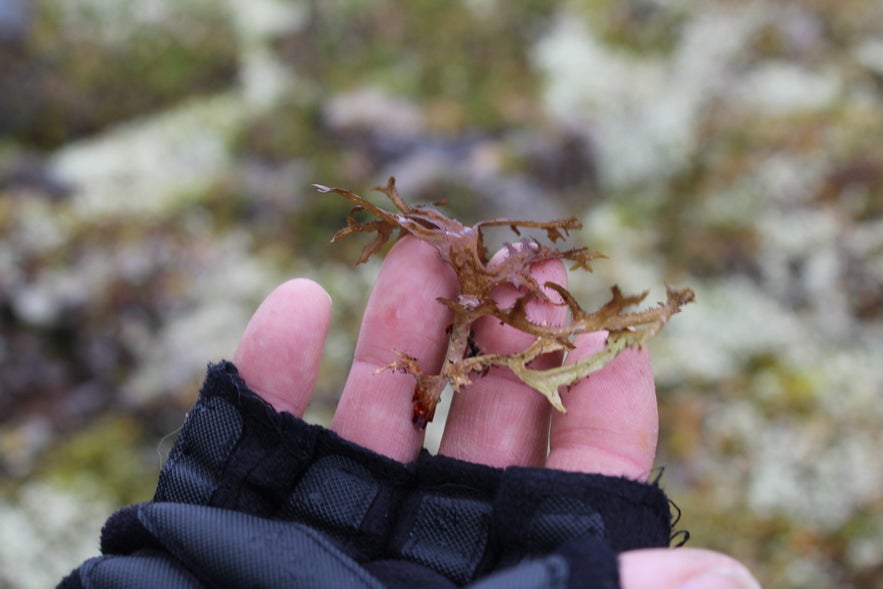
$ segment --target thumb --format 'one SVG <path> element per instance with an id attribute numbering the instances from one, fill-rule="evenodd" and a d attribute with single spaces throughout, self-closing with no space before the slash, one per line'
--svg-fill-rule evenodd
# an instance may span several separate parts
<path id="1" fill-rule="evenodd" d="M 619 555 L 620 574 L 622 589 L 761 589 L 759 584 L 743 564 L 724 554 L 702 549 L 678 548 L 676 549 L 644 549 L 625 552 Z"/>

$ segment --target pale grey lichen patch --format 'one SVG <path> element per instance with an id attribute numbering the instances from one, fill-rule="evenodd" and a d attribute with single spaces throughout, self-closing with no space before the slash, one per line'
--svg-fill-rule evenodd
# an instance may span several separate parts
<path id="1" fill-rule="evenodd" d="M 339 132 L 370 132 L 375 129 L 382 129 L 385 134 L 391 135 L 393 139 L 413 140 L 424 131 L 423 114 L 421 108 L 413 101 L 393 95 L 377 87 L 365 87 L 339 94 L 326 102 L 323 109 L 325 119 L 332 130 Z"/>
<path id="2" fill-rule="evenodd" d="M 111 0 L 66 0 L 52 4 L 52 8 L 58 11 L 59 22 L 66 35 L 80 36 L 97 40 L 103 44 L 114 45 L 125 45 L 133 36 L 147 27 L 179 22 L 182 13 L 204 10 L 217 11 L 217 3 L 212 0 L 146 0 L 135 3 L 122 3 Z M 185 26 L 177 26 L 177 35 L 184 36 L 197 34 L 198 21 L 188 21 Z M 168 29 L 175 32 L 175 26 Z"/>
<path id="3" fill-rule="evenodd" d="M 271 46 L 272 40 L 281 35 L 300 30 L 307 24 L 308 15 L 306 6 L 301 3 L 285 3 L 278 0 L 253 0 L 246 4 L 232 0 L 225 2 L 233 16 L 232 20 L 239 40 L 240 68 L 239 80 L 243 97 L 251 107 L 261 110 L 270 108 L 276 104 L 290 91 L 296 80 L 291 69 L 286 67 L 274 53 Z"/>
<path id="4" fill-rule="evenodd" d="M 60 149 L 52 158 L 51 171 L 76 189 L 73 199 L 73 212 L 81 218 L 94 222 L 99 219 L 132 216 L 146 217 L 167 214 L 182 202 L 182 197 L 205 189 L 230 163 L 226 145 L 232 132 L 243 122 L 245 114 L 238 96 L 229 94 L 184 105 L 144 121 L 121 126 L 102 136 L 78 142 Z"/>
<path id="5" fill-rule="evenodd" d="M 563 12 L 554 29 L 538 43 L 534 53 L 537 65 L 547 76 L 544 96 L 545 106 L 551 114 L 563 121 L 580 121 L 589 124 L 597 137 L 603 180 L 612 190 L 636 183 L 667 178 L 687 163 L 697 146 L 701 110 L 723 90 L 732 63 L 759 22 L 755 8 L 748 7 L 704 14 L 687 23 L 673 60 L 666 62 L 654 56 L 639 58 L 623 54 L 603 45 L 580 15 Z"/>
<path id="6" fill-rule="evenodd" d="M 796 113 L 808 110 L 820 110 L 832 106 L 841 93 L 843 86 L 837 71 L 810 71 L 795 64 L 784 62 L 771 61 L 758 65 L 745 75 L 735 97 L 737 104 L 761 115 L 788 113 Z"/>
<path id="7" fill-rule="evenodd" d="M 112 508 L 110 503 L 91 493 L 69 491 L 44 483 L 33 483 L 21 487 L 12 499 L 0 498 L 0 546 L 0 585 L 25 589 L 35 589 L 54 586 L 78 564 L 96 554 L 101 525 Z"/>
<path id="8" fill-rule="evenodd" d="M 854 57 L 860 64 L 879 75 L 883 75 L 883 37 L 873 37 L 862 40 L 854 49 L 852 53 Z"/>
<path id="9" fill-rule="evenodd" d="M 697 297 L 703 303 L 671 323 L 667 337 L 676 344 L 666 350 L 665 357 L 655 357 L 655 368 L 660 379 L 678 381 L 692 378 L 713 381 L 739 372 L 744 363 L 753 355 L 785 352 L 795 342 L 806 341 L 807 333 L 799 318 L 773 299 L 758 292 L 756 286 L 744 279 L 733 278 L 719 283 L 695 286 Z"/>
<path id="10" fill-rule="evenodd" d="M 262 45 L 282 34 L 299 29 L 306 25 L 309 16 L 307 7 L 301 3 L 286 2 L 279 0 L 253 0 L 246 4 L 233 0 L 224 0 L 234 16 L 233 21 L 240 40 L 245 45 Z"/>

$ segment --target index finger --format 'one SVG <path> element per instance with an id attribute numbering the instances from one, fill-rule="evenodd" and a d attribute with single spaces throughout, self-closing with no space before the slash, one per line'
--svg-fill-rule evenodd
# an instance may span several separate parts
<path id="1" fill-rule="evenodd" d="M 440 297 L 452 298 L 457 290 L 457 281 L 452 269 L 443 262 L 434 248 L 411 237 L 405 237 L 394 246 L 385 259 L 365 310 L 352 366 L 331 425 L 332 430 L 351 441 L 402 462 L 414 461 L 422 445 L 424 433 L 412 424 L 412 401 L 416 382 L 412 375 L 382 369 L 397 359 L 396 351 L 416 357 L 424 372 L 435 373 L 440 367 L 448 339 L 446 328 L 451 322 L 450 311 L 436 300 Z"/>

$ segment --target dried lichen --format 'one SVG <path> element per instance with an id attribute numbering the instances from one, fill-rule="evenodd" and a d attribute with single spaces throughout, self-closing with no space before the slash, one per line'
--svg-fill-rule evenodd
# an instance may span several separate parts
<path id="1" fill-rule="evenodd" d="M 505 366 L 522 381 L 544 395 L 557 410 L 565 411 L 559 391 L 605 366 L 625 349 L 642 346 L 662 328 L 669 318 L 695 297 L 692 290 L 667 288 L 667 299 L 653 308 L 630 313 L 625 310 L 643 301 L 647 293 L 625 297 L 615 285 L 610 300 L 594 311 L 585 311 L 564 286 L 550 282 L 539 284 L 530 272 L 535 263 L 556 259 L 572 262 L 571 269 L 591 270 L 590 262 L 601 255 L 582 248 L 560 250 L 543 245 L 535 239 L 523 238 L 518 246 L 507 243 L 508 255 L 498 263 L 490 264 L 482 232 L 487 227 L 508 227 L 519 237 L 522 229 L 542 230 L 553 244 L 567 239 L 569 232 L 582 227 L 576 218 L 550 221 L 525 221 L 502 219 L 480 221 L 470 226 L 448 217 L 435 208 L 427 206 L 409 206 L 398 195 L 393 177 L 387 185 L 375 189 L 387 196 L 399 212 L 388 212 L 349 190 L 315 185 L 319 191 L 336 193 L 355 203 L 346 225 L 333 236 L 332 243 L 354 233 L 374 234 L 374 239 L 364 247 L 357 263 L 365 262 L 387 242 L 397 229 L 399 237 L 409 234 L 436 248 L 442 259 L 453 268 L 459 283 L 458 295 L 453 299 L 439 298 L 439 302 L 449 308 L 453 317 L 445 359 L 438 374 L 427 373 L 416 358 L 400 350 L 399 358 L 383 368 L 407 372 L 416 378 L 413 421 L 421 429 L 431 420 L 442 391 L 448 382 L 457 392 L 494 366 Z M 490 316 L 536 338 L 520 353 L 506 354 L 483 353 L 475 347 L 471 336 L 473 323 L 482 316 Z M 569 350 L 576 335 L 596 331 L 608 332 L 603 349 L 582 360 L 545 369 L 532 368 L 530 363 L 541 355 Z M 553 303 L 545 290 L 555 291 L 569 309 L 569 319 L 560 326 L 533 322 L 527 316 L 527 304 L 534 300 Z M 491 295 L 495 288 L 507 284 L 516 287 L 521 294 L 511 307 L 500 307 Z M 358 222 L 353 215 L 364 210 L 374 218 Z"/>

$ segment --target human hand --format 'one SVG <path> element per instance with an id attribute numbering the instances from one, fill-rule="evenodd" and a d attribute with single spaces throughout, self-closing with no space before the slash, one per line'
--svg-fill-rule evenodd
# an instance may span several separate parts
<path id="1" fill-rule="evenodd" d="M 439 452 L 454 458 L 496 466 L 537 466 L 646 480 L 653 466 L 659 422 L 652 371 L 646 351 L 628 350 L 601 371 L 573 386 L 563 397 L 568 413 L 551 415 L 547 400 L 504 371 L 496 368 L 454 397 Z M 401 462 L 414 461 L 422 445 L 423 432 L 411 425 L 413 376 L 377 370 L 390 362 L 392 350 L 401 350 L 418 358 L 427 370 L 437 368 L 443 357 L 447 339 L 445 328 L 451 322 L 446 308 L 436 302 L 436 297 L 452 297 L 457 291 L 456 277 L 431 247 L 406 237 L 389 252 L 366 307 L 352 367 L 330 428 L 342 437 Z M 315 385 L 330 318 L 330 298 L 319 285 L 303 278 L 280 285 L 262 304 L 247 327 L 233 360 L 245 382 L 278 410 L 302 417 Z M 742 588 L 759 587 L 743 566 L 725 555 L 698 549 L 640 549 L 620 554 L 621 584 L 626 589 L 691 587 Z M 475 325 L 475 339 L 482 351 L 511 352 L 529 343 L 530 337 L 491 320 Z M 566 272 L 559 261 L 549 261 L 533 268 L 538 281 L 566 284 Z M 534 321 L 562 322 L 567 308 L 536 302 L 529 311 Z M 603 335 L 589 334 L 578 339 L 567 361 L 580 359 L 601 345 Z M 511 287 L 494 294 L 500 304 L 513 301 L 517 294 Z M 536 362 L 556 362 L 556 358 L 540 358 Z"/>

